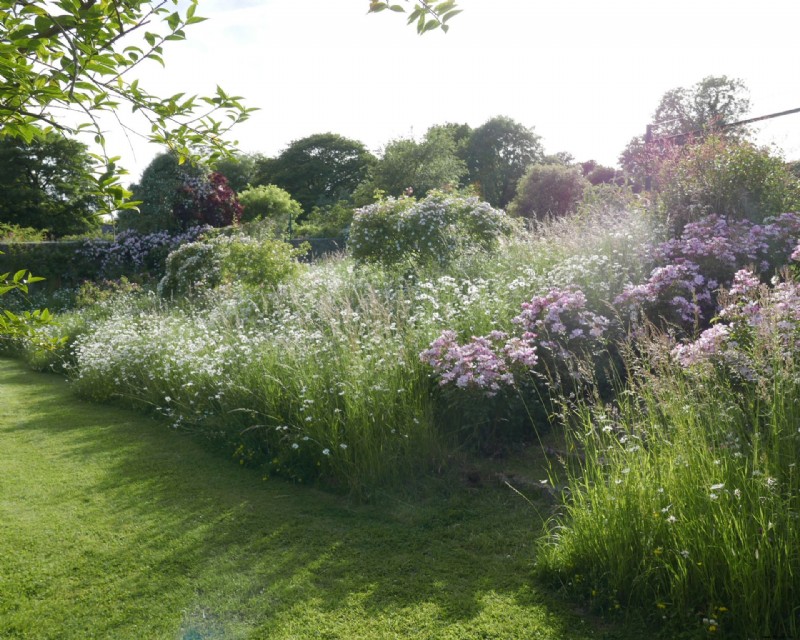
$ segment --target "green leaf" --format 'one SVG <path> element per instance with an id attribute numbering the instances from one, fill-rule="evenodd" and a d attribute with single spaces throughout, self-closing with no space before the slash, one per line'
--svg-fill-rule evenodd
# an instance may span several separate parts
<path id="1" fill-rule="evenodd" d="M 181 22 L 181 16 L 176 12 L 168 16 L 166 20 L 168 26 L 173 32 L 177 29 Z"/>
<path id="2" fill-rule="evenodd" d="M 462 10 L 453 10 L 441 16 L 442 23 L 445 23 L 453 17 L 458 14 L 462 13 Z"/>

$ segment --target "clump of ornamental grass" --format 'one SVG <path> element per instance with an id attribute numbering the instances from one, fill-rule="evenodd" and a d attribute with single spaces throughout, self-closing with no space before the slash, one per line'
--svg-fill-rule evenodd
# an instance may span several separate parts
<path id="1" fill-rule="evenodd" d="M 798 613 L 800 560 L 800 368 L 797 357 L 800 334 L 800 287 L 790 280 L 766 287 L 751 272 L 739 271 L 730 291 L 721 297 L 723 307 L 717 323 L 693 342 L 674 346 L 665 336 L 640 346 L 640 359 L 629 364 L 637 373 L 614 405 L 581 405 L 570 412 L 575 423 L 567 433 L 585 454 L 585 463 L 571 472 L 568 496 L 561 513 L 553 519 L 537 555 L 540 575 L 604 611 L 637 611 L 659 624 L 738 637 L 796 637 L 800 630 Z"/>

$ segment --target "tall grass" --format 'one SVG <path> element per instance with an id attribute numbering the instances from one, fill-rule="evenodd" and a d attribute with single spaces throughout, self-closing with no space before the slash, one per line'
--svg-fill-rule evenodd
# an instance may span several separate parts
<path id="1" fill-rule="evenodd" d="M 542 575 L 592 603 L 598 610 L 637 609 L 658 621 L 733 637 L 796 637 L 800 631 L 800 480 L 797 465 L 800 460 L 800 371 L 793 347 L 756 340 L 747 355 L 758 358 L 768 374 L 747 382 L 717 365 L 683 370 L 669 360 L 663 346 L 652 345 L 647 359 L 638 361 L 639 371 L 615 406 L 577 407 L 571 413 L 576 422 L 570 432 L 575 445 L 585 451 L 585 463 L 571 470 L 569 498 L 540 547 L 538 562 Z"/>

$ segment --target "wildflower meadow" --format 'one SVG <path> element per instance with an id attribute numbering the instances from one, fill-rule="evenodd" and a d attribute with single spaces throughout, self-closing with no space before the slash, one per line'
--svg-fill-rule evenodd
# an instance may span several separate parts
<path id="1" fill-rule="evenodd" d="M 800 566 L 798 459 L 800 455 L 796 358 L 800 337 L 800 293 L 797 282 L 799 213 L 786 213 L 755 223 L 712 215 L 686 224 L 676 238 L 642 205 L 584 207 L 576 217 L 545 222 L 527 230 L 476 199 L 435 195 L 419 202 L 398 200 L 363 208 L 353 217 L 353 251 L 285 269 L 298 256 L 289 249 L 273 249 L 261 260 L 253 238 L 196 230 L 175 244 L 159 288 L 126 284 L 82 286 L 65 304 L 58 323 L 38 329 L 50 341 L 65 335 L 62 348 L 43 350 L 33 341 L 16 346 L 34 367 L 65 372 L 77 394 L 96 401 L 121 403 L 162 417 L 174 428 L 202 433 L 260 473 L 370 497 L 376 488 L 402 484 L 447 465 L 457 450 L 496 454 L 512 446 L 534 446 L 544 434 L 556 434 L 576 456 L 551 461 L 552 476 L 564 478 L 563 501 L 539 536 L 537 578 L 589 603 L 599 613 L 634 610 L 666 627 L 716 633 L 792 636 L 800 632 L 796 607 Z M 173 246 L 165 239 L 132 244 L 127 235 L 104 254 L 103 266 L 142 247 Z M 235 278 L 234 259 L 248 263 L 247 278 Z"/>

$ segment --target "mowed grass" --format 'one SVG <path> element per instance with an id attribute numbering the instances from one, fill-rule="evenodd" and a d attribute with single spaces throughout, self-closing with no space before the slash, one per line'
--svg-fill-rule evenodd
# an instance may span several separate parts
<path id="1" fill-rule="evenodd" d="M 61 378 L 29 372 L 16 362 L 0 359 L 0 635 L 2 639 L 174 638 L 184 640 L 228 638 L 538 638 L 624 637 L 608 627 L 600 627 L 566 608 L 532 581 L 534 545 L 548 509 L 537 509 L 503 486 L 441 486 L 419 498 L 377 497 L 369 506 L 311 488 L 261 478 L 258 472 L 237 466 L 192 437 L 130 412 L 77 401 Z"/>

